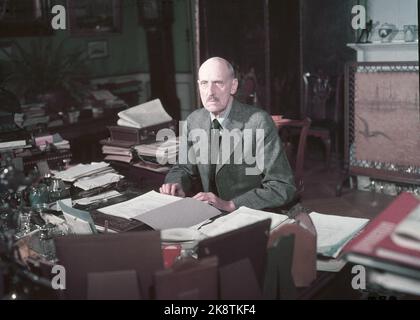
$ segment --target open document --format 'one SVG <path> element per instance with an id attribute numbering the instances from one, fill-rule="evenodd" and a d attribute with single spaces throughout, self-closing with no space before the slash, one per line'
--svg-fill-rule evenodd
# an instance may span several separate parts
<path id="1" fill-rule="evenodd" d="M 164 123 L 172 121 L 171 116 L 166 112 L 161 103 L 160 99 L 156 99 L 133 107 L 126 110 L 122 111 L 118 113 L 119 118 L 117 125 L 131 127 L 139 129 Z"/>
<path id="2" fill-rule="evenodd" d="M 97 211 L 99 211 L 106 214 L 123 218 L 130 219 L 147 212 L 152 210 L 174 202 L 182 200 L 182 198 L 177 197 L 169 195 L 162 194 L 155 191 L 151 191 L 142 195 L 127 201 L 116 204 L 102 208 Z"/>
<path id="3" fill-rule="evenodd" d="M 164 229 L 189 227 L 221 214 L 219 210 L 201 201 L 190 198 L 181 198 L 169 195 L 162 194 L 155 191 L 151 191 L 140 196 L 124 202 L 99 209 L 98 211 L 106 214 L 129 219 L 134 219 L 142 222 L 148 225 L 154 229 Z"/>
<path id="4" fill-rule="evenodd" d="M 270 228 L 272 230 L 287 220 L 288 220 L 288 216 L 259 210 L 251 209 L 243 206 L 229 214 L 220 217 L 214 220 L 207 221 L 201 224 L 193 226 L 192 229 L 198 230 L 206 236 L 211 237 L 219 235 L 245 226 L 250 225 L 256 222 L 267 219 L 271 219 L 271 223 Z"/>
<path id="5" fill-rule="evenodd" d="M 317 253 L 329 257 L 337 258 L 339 254 L 346 243 L 352 239 L 368 222 L 370 220 L 360 218 L 346 217 L 326 214 L 322 214 L 315 212 L 309 213 L 317 232 Z"/>

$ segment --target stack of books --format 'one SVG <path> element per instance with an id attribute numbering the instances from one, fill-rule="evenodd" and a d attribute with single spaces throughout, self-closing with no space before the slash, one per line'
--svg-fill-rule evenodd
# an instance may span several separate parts
<path id="1" fill-rule="evenodd" d="M 28 143 L 29 141 L 29 134 L 24 130 L 16 130 L 18 131 L 9 132 L 5 132 L 1 134 L 0 139 L 0 153 L 7 152 L 18 152 L 22 150 L 23 149 L 31 147 L 32 146 Z"/>
<path id="2" fill-rule="evenodd" d="M 403 193 L 394 200 L 394 202 L 373 220 L 369 223 L 367 227 L 344 248 L 345 258 L 350 262 L 367 267 L 369 272 L 369 281 L 386 289 L 400 291 L 407 293 L 420 295 L 420 199 L 411 193 Z"/>
<path id="3" fill-rule="evenodd" d="M 119 119 L 116 126 L 109 126 L 110 138 L 101 141 L 103 153 L 106 161 L 114 161 L 134 164 L 137 166 L 154 171 L 168 171 L 168 165 L 175 163 L 178 153 L 178 140 L 176 137 L 175 126 L 172 119 L 164 109 L 159 99 L 156 99 L 122 111 L 118 113 Z M 173 129 L 174 136 L 164 141 L 156 141 L 156 135 L 160 129 Z"/>
<path id="4" fill-rule="evenodd" d="M 47 126 L 49 122 L 50 118 L 46 113 L 46 108 L 45 103 L 32 103 L 30 104 L 25 104 L 21 106 L 23 114 L 24 121 L 23 122 L 23 127 L 31 129 L 36 127 L 39 125 L 43 125 Z"/>
<path id="5" fill-rule="evenodd" d="M 45 134 L 39 135 L 35 137 L 35 143 L 41 150 L 45 148 L 49 145 L 53 145 L 56 149 L 61 150 L 69 150 L 70 148 L 70 143 L 69 141 L 62 138 L 60 134 L 56 133 L 54 134 Z"/>

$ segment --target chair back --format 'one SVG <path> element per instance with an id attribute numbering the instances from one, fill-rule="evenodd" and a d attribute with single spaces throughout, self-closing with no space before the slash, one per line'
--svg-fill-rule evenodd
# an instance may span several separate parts
<path id="1" fill-rule="evenodd" d="M 306 146 L 307 137 L 311 122 L 311 118 L 306 118 L 302 120 L 291 120 L 282 124 L 279 129 L 280 133 L 285 149 L 289 161 L 294 171 L 295 183 L 297 189 L 298 197 L 302 191 L 303 193 L 304 186 L 303 177 L 304 165 L 304 161 Z M 292 141 L 292 137 L 297 135 L 299 136 L 297 147 L 293 145 Z"/>

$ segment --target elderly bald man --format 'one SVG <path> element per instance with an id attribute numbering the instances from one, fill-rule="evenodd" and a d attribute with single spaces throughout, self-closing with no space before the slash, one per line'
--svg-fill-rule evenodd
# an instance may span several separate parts
<path id="1" fill-rule="evenodd" d="M 233 97 L 238 88 L 238 81 L 235 77 L 232 65 L 224 59 L 219 57 L 213 57 L 204 62 L 199 69 L 198 82 L 201 100 L 204 107 L 193 112 L 186 118 L 186 135 L 197 130 L 204 130 L 207 134 L 209 148 L 205 159 L 206 153 L 190 140 L 187 144 L 191 155 L 196 156 L 201 161 L 190 161 L 174 165 L 168 173 L 163 184 L 160 189 L 161 193 L 184 197 L 191 190 L 192 180 L 196 177 L 200 177 L 203 192 L 193 195 L 195 199 L 206 202 L 223 211 L 230 212 L 241 206 L 257 209 L 271 208 L 280 206 L 292 200 L 296 191 L 292 172 L 278 135 L 277 130 L 270 116 L 262 109 L 240 103 Z M 243 140 L 238 143 L 223 140 L 225 136 L 231 137 L 233 132 Z M 233 149 L 228 151 L 226 159 L 218 155 L 223 153 L 225 147 Z M 217 138 L 211 138 L 215 131 L 221 138 L 217 144 Z M 234 154 L 238 150 L 244 153 L 239 158 Z M 255 159 L 255 163 L 249 163 L 248 159 Z"/>

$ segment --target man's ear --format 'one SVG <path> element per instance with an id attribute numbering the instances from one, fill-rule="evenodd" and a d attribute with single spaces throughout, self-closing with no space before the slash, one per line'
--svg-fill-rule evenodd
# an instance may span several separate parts
<path id="1" fill-rule="evenodd" d="M 236 78 L 234 78 L 232 82 L 231 93 L 230 91 L 231 95 L 233 95 L 237 92 L 238 86 L 238 79 Z"/>

